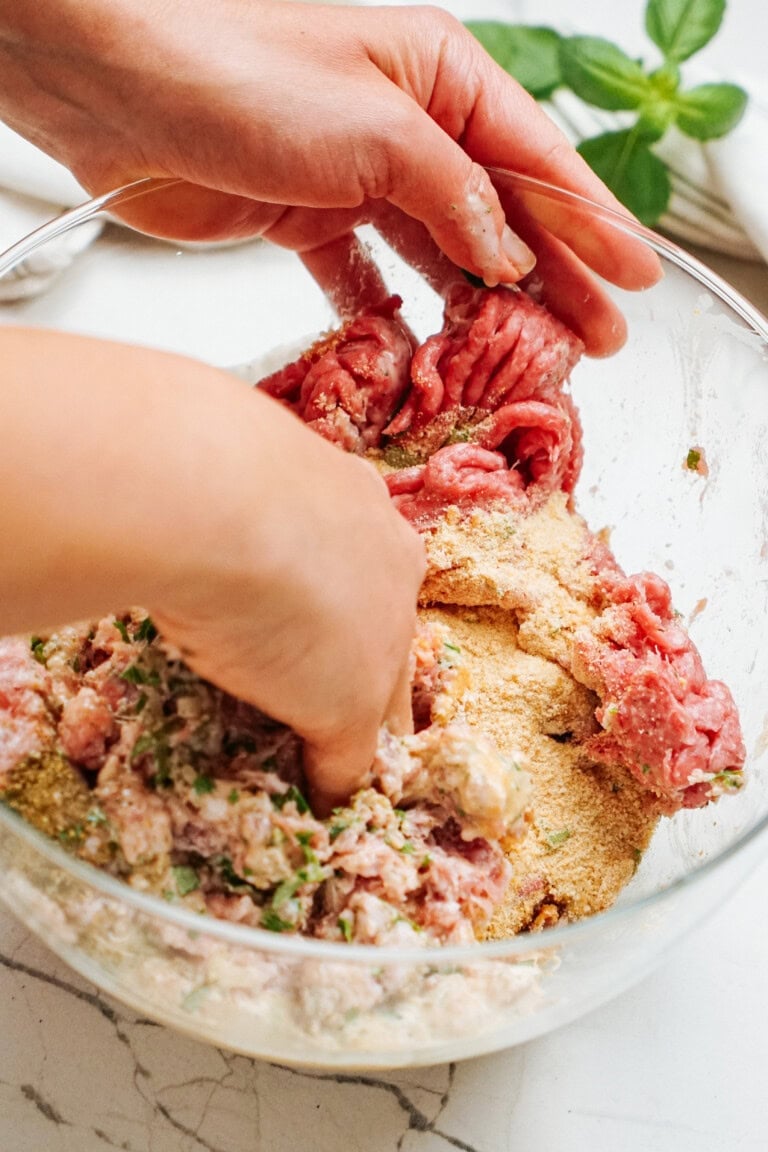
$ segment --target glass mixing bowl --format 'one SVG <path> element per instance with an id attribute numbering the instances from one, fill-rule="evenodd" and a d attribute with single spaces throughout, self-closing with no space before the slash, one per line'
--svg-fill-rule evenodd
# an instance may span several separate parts
<path id="1" fill-rule="evenodd" d="M 593 528 L 610 525 L 614 552 L 626 571 L 655 570 L 666 578 L 711 676 L 729 683 L 740 709 L 748 751 L 747 786 L 714 805 L 663 820 L 636 873 L 613 908 L 592 918 L 499 942 L 440 949 L 380 949 L 282 936 L 190 914 L 130 889 L 71 856 L 0 806 L 0 899 L 75 970 L 138 1012 L 217 1045 L 274 1061 L 338 1068 L 381 1068 L 456 1060 L 515 1045 L 570 1021 L 639 980 L 692 928 L 725 899 L 765 850 L 768 819 L 768 741 L 763 686 L 768 683 L 768 370 L 766 322 L 747 302 L 703 266 L 657 235 L 554 189 L 507 174 L 496 177 L 511 193 L 574 213 L 576 226 L 620 228 L 659 255 L 665 276 L 650 290 L 629 293 L 605 286 L 627 317 L 629 338 L 620 353 L 606 360 L 583 360 L 573 373 L 573 393 L 584 423 L 585 466 L 577 491 L 577 505 Z M 296 256 L 261 242 L 198 249 L 152 240 L 111 222 L 110 212 L 131 197 L 163 195 L 151 181 L 99 199 L 44 226 L 0 258 L 0 289 L 27 272 L 49 276 L 82 249 L 41 295 L 0 306 L 1 322 L 50 326 L 180 351 L 256 379 L 277 345 L 299 345 L 334 322 L 329 305 Z M 424 282 L 373 234 L 365 233 L 385 277 L 406 301 L 404 312 L 419 336 L 439 328 L 441 303 Z M 684 464 L 690 447 L 704 449 L 709 475 L 693 474 Z"/>

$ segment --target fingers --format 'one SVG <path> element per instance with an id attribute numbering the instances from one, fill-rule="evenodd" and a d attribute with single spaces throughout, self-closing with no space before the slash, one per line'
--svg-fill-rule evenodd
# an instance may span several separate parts
<path id="1" fill-rule="evenodd" d="M 414 729 L 412 702 L 410 660 L 406 660 L 401 670 L 385 717 L 385 721 L 393 734 L 400 736 L 413 734 Z"/>
<path id="2" fill-rule="evenodd" d="M 319 285 L 342 320 L 350 318 L 362 311 L 376 306 L 387 298 L 389 291 L 380 272 L 367 249 L 354 233 L 347 232 L 336 239 L 301 253 L 302 262 Z"/>
<path id="3" fill-rule="evenodd" d="M 617 352 L 626 341 L 627 328 L 623 314 L 597 279 L 574 253 L 569 246 L 545 228 L 519 204 L 510 204 L 509 208 L 519 229 L 536 249 L 538 256 L 536 270 L 521 284 L 583 340 L 587 354 L 594 357 L 604 357 Z"/>
<path id="4" fill-rule="evenodd" d="M 462 153 L 484 168 L 509 169 L 564 188 L 628 219 L 629 214 L 595 174 L 532 97 L 485 53 L 473 36 L 456 21 L 427 12 L 414 17 L 416 24 L 408 33 L 411 50 L 402 47 L 408 85 L 444 136 L 459 140 Z M 476 223 L 466 205 L 482 203 L 501 245 L 500 218 L 495 201 L 477 170 L 467 171 L 434 136 L 414 122 L 403 144 L 410 156 L 411 134 L 418 148 L 434 148 L 432 178 L 416 164 L 419 188 L 395 188 L 389 198 L 423 222 L 442 249 L 464 268 L 477 270 L 457 255 Z M 506 191 L 525 202 L 531 213 L 571 248 L 583 262 L 611 281 L 627 288 L 647 287 L 660 277 L 658 262 L 644 244 L 588 210 L 532 194 L 514 185 Z M 463 178 L 466 191 L 463 202 L 457 190 L 453 198 L 461 209 L 448 219 L 439 219 L 439 186 L 459 188 Z M 373 53 L 385 73 L 388 67 L 401 85 L 407 83 L 391 68 L 392 47 L 378 46 Z M 504 192 L 503 180 L 494 172 L 494 186 Z M 432 23 L 427 36 L 426 21 Z M 516 234 L 514 221 L 508 220 Z"/>
<path id="5" fill-rule="evenodd" d="M 486 171 L 478 165 L 426 114 L 411 104 L 411 116 L 406 133 L 393 142 L 390 165 L 394 174 L 386 199 L 408 215 L 423 223 L 438 246 L 455 264 L 479 277 L 490 287 L 503 283 L 515 283 L 535 265 L 535 255 L 507 223 L 498 196 Z"/>
<path id="6" fill-rule="evenodd" d="M 353 793 L 363 786 L 368 778 L 375 754 L 379 730 L 379 726 L 374 716 L 369 722 L 332 738 L 314 741 L 308 739 L 304 745 L 304 767 L 309 786 L 310 799 L 313 812 L 320 817 L 327 816 L 333 808 L 345 804 Z"/>
<path id="7" fill-rule="evenodd" d="M 503 170 L 490 169 L 489 173 L 508 217 L 514 223 L 522 209 L 561 240 L 587 265 L 609 282 L 628 290 L 640 290 L 650 287 L 660 279 L 662 271 L 659 259 L 647 244 L 624 231 L 621 219 L 607 219 L 579 199 L 544 189 L 537 189 L 534 182 Z"/>

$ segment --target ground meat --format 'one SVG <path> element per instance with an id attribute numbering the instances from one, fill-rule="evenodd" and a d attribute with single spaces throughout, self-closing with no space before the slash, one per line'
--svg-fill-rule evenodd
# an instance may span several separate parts
<path id="1" fill-rule="evenodd" d="M 573 658 L 575 675 L 598 692 L 602 702 L 596 714 L 604 730 L 590 742 L 590 752 L 603 761 L 625 764 L 644 785 L 665 801 L 668 809 L 699 807 L 726 791 L 738 789 L 742 783 L 741 771 L 746 755 L 735 704 L 728 688 L 720 682 L 707 679 L 698 651 L 674 615 L 669 587 L 657 576 L 646 573 L 627 578 L 612 565 L 596 574 L 596 594 L 602 610 L 594 626 L 576 633 Z"/>
<path id="2" fill-rule="evenodd" d="M 412 659 L 414 690 L 426 726 L 417 735 L 397 739 L 383 729 L 369 787 L 324 822 L 314 817 L 304 796 L 300 743 L 291 731 L 198 678 L 159 637 L 145 614 L 135 611 L 23 646 L 19 641 L 0 641 L 0 666 L 7 666 L 15 687 L 0 711 L 0 726 L 11 731 L 21 722 L 30 739 L 16 743 L 5 785 L 5 800 L 78 854 L 138 887 L 195 909 L 276 931 L 379 943 L 406 932 L 421 942 L 467 942 L 487 925 L 509 882 L 510 868 L 503 851 L 522 833 L 528 800 L 528 779 L 516 758 L 500 755 L 488 739 L 449 719 L 469 684 L 447 629 L 419 626 Z M 45 698 L 63 700 L 42 726 L 39 721 Z M 69 796 L 69 818 L 57 799 Z M 50 658 L 54 671 L 38 661 Z"/>
<path id="3" fill-rule="evenodd" d="M 2 738 L 0 742 L 0 790 L 4 786 L 8 773 L 26 758 L 38 756 L 49 741 L 53 730 L 52 720 L 46 701 L 50 691 L 49 678 L 45 669 L 33 656 L 41 651 L 34 640 L 31 653 L 30 642 L 11 638 L 0 643 L 0 713 L 2 717 Z"/>
<path id="4" fill-rule="evenodd" d="M 400 298 L 392 297 L 382 305 L 355 318 L 338 331 L 325 337 L 311 348 L 298 360 L 261 381 L 260 387 L 287 405 L 320 435 L 347 451 L 361 453 L 379 444 L 382 430 L 394 413 L 408 385 L 408 376 L 413 348 L 412 339 L 399 316 Z"/>
<path id="5" fill-rule="evenodd" d="M 697 650 L 673 614 L 668 586 L 651 574 L 629 577 L 573 510 L 571 495 L 582 461 L 581 427 L 565 384 L 583 346 L 560 322 L 519 290 L 461 287 L 448 300 L 443 328 L 415 351 L 395 298 L 331 334 L 261 385 L 322 435 L 344 449 L 366 455 L 384 472 L 393 502 L 424 536 L 429 559 L 411 665 L 416 735 L 397 739 L 382 731 L 370 785 L 326 821 L 315 818 L 304 796 L 300 742 L 290 730 L 196 677 L 138 610 L 28 641 L 0 640 L 0 791 L 25 817 L 81 855 L 130 883 L 202 912 L 267 929 L 369 943 L 452 943 L 539 927 L 605 909 L 631 876 L 661 813 L 697 806 L 741 786 L 745 751 L 734 701 L 723 683 L 707 680 Z M 529 811 L 530 781 L 520 762 L 533 769 L 534 811 Z"/>

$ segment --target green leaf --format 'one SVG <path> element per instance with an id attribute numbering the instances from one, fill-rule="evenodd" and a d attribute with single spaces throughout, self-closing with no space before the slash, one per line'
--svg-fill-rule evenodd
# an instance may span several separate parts
<path id="1" fill-rule="evenodd" d="M 551 832 L 545 836 L 546 842 L 551 849 L 556 849 L 568 840 L 574 834 L 570 828 L 565 828 L 558 831 Z"/>
<path id="2" fill-rule="evenodd" d="M 643 224 L 654 225 L 668 206 L 671 190 L 669 175 L 665 164 L 651 152 L 647 142 L 634 129 L 606 133 L 582 142 L 578 150 L 585 160 L 621 201 Z"/>
<path id="3" fill-rule="evenodd" d="M 676 103 L 676 119 L 679 129 L 687 135 L 699 140 L 706 140 L 721 137 L 730 131 L 741 120 L 748 100 L 746 92 L 738 86 L 730 83 L 714 83 L 701 85 L 678 95 Z"/>
<path id="4" fill-rule="evenodd" d="M 262 927 L 270 931 L 276 932 L 291 931 L 294 925 L 288 921 L 283 920 L 272 908 L 266 908 L 262 914 L 260 922 Z"/>
<path id="5" fill-rule="evenodd" d="M 205 774 L 200 774 L 195 779 L 193 783 L 193 789 L 197 795 L 211 794 L 215 789 L 215 782 L 211 777 Z"/>
<path id="6" fill-rule="evenodd" d="M 726 8 L 726 0 L 649 0 L 646 8 L 645 25 L 648 36 L 661 50 L 668 61 L 681 62 L 689 58 L 707 44 L 719 29 Z"/>
<path id="7" fill-rule="evenodd" d="M 32 636 L 30 639 L 30 649 L 34 659 L 39 663 L 43 665 L 46 665 L 45 646 L 46 642 L 41 638 L 37 636 Z"/>
<path id="8" fill-rule="evenodd" d="M 115 618 L 114 625 L 120 634 L 124 643 L 131 643 L 131 639 L 126 626 L 124 622 L 118 618 Z"/>
<path id="9" fill-rule="evenodd" d="M 180 896 L 184 896 L 199 888 L 199 878 L 195 870 L 189 866 L 174 866 L 171 870 L 175 880 L 177 892 Z"/>
<path id="10" fill-rule="evenodd" d="M 466 26 L 495 61 L 518 81 L 531 95 L 541 100 L 547 99 L 562 82 L 559 55 L 560 35 L 552 28 L 521 25 L 512 25 L 491 21 L 468 21 Z"/>
<path id="11" fill-rule="evenodd" d="M 307 801 L 300 791 L 292 784 L 284 794 L 273 794 L 271 798 L 273 805 L 281 810 L 290 800 L 294 802 L 300 815 L 310 813 L 310 807 Z"/>
<path id="12" fill-rule="evenodd" d="M 576 36 L 562 40 L 560 47 L 560 61 L 564 82 L 580 97 L 587 102 L 601 108 L 610 110 L 635 109 L 652 95 L 652 86 L 640 63 L 630 58 L 618 47 L 605 39 L 581 36 Z"/>
<path id="13" fill-rule="evenodd" d="M 146 616 L 142 621 L 135 633 L 135 638 L 139 641 L 145 641 L 150 644 L 158 635 L 157 630 L 150 617 Z"/>

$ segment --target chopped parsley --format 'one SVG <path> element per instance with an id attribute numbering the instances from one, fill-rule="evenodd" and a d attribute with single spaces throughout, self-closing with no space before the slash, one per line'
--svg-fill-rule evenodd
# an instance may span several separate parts
<path id="1" fill-rule="evenodd" d="M 444 647 L 450 651 L 459 654 L 461 653 L 461 648 L 447 641 L 444 641 Z"/>
<path id="2" fill-rule="evenodd" d="M 123 642 L 128 643 L 132 642 L 126 626 L 122 620 L 115 618 L 114 621 L 114 625 L 120 634 Z"/>
<path id="3" fill-rule="evenodd" d="M 101 808 L 95 807 L 88 812 L 86 816 L 86 822 L 94 826 L 99 826 L 107 824 L 108 820 Z"/>
<path id="4" fill-rule="evenodd" d="M 271 798 L 273 805 L 281 810 L 288 802 L 293 801 L 297 808 L 299 814 L 303 815 L 310 812 L 310 807 L 306 799 L 295 785 L 291 785 L 284 794 L 273 794 Z"/>
<path id="5" fill-rule="evenodd" d="M 146 616 L 141 622 L 134 634 L 136 641 L 144 641 L 149 644 L 157 637 L 158 633 L 156 628 L 149 616 Z"/>
<path id="6" fill-rule="evenodd" d="M 405 841 L 398 849 L 402 854 L 413 854 L 415 850 L 413 843 L 409 841 Z"/>
<path id="7" fill-rule="evenodd" d="M 712 781 L 721 783 L 726 790 L 732 791 L 736 791 L 742 788 L 744 784 L 744 779 L 743 775 L 740 771 L 730 770 L 725 770 L 713 776 Z"/>
<path id="8" fill-rule="evenodd" d="M 228 795 L 227 799 L 229 804 L 233 805 L 237 803 L 239 799 L 240 795 L 239 791 L 235 788 L 232 788 Z"/>
<path id="9" fill-rule="evenodd" d="M 121 673 L 119 678 L 135 685 L 148 685 L 157 686 L 160 682 L 159 676 L 154 672 L 148 672 L 136 664 L 132 664 Z"/>
<path id="10" fill-rule="evenodd" d="M 329 831 L 329 838 L 331 842 L 334 842 L 346 829 L 350 827 L 349 823 L 345 821 L 340 821 L 333 824 Z"/>
<path id="11" fill-rule="evenodd" d="M 346 942 L 351 942 L 352 938 L 353 928 L 351 920 L 348 917 L 342 916 L 337 919 L 337 925 L 342 934 L 343 937 Z"/>
<path id="12" fill-rule="evenodd" d="M 134 710 L 135 714 L 137 715 L 141 713 L 145 707 L 148 701 L 148 697 L 145 692 L 141 692 L 136 702 Z"/>
<path id="13" fill-rule="evenodd" d="M 198 875 L 193 867 L 185 865 L 180 866 L 174 866 L 171 870 L 173 874 L 178 894 L 183 897 L 199 888 L 200 884 Z"/>
<path id="14" fill-rule="evenodd" d="M 271 908 L 266 908 L 262 914 L 260 923 L 262 927 L 270 931 L 276 932 L 291 931 L 294 926 L 289 922 L 284 920 Z"/>
<path id="15" fill-rule="evenodd" d="M 193 784 L 194 791 L 198 795 L 211 794 L 215 789 L 215 782 L 209 775 L 201 774 L 196 777 Z"/>
<path id="16" fill-rule="evenodd" d="M 558 831 L 548 833 L 545 837 L 546 842 L 551 849 L 556 849 L 568 840 L 573 834 L 572 829 L 565 828 Z"/>
<path id="17" fill-rule="evenodd" d="M 30 649 L 33 657 L 39 664 L 46 665 L 46 658 L 44 652 L 45 644 L 46 642 L 41 638 L 37 636 L 32 636 L 30 640 Z"/>
<path id="18" fill-rule="evenodd" d="M 690 448 L 687 454 L 686 461 L 686 469 L 693 471 L 698 471 L 701 460 L 701 452 L 694 448 Z"/>
<path id="19" fill-rule="evenodd" d="M 150 733 L 143 733 L 137 740 L 131 752 L 131 761 L 136 760 L 148 752 L 152 750 L 155 744 L 155 737 Z"/>

